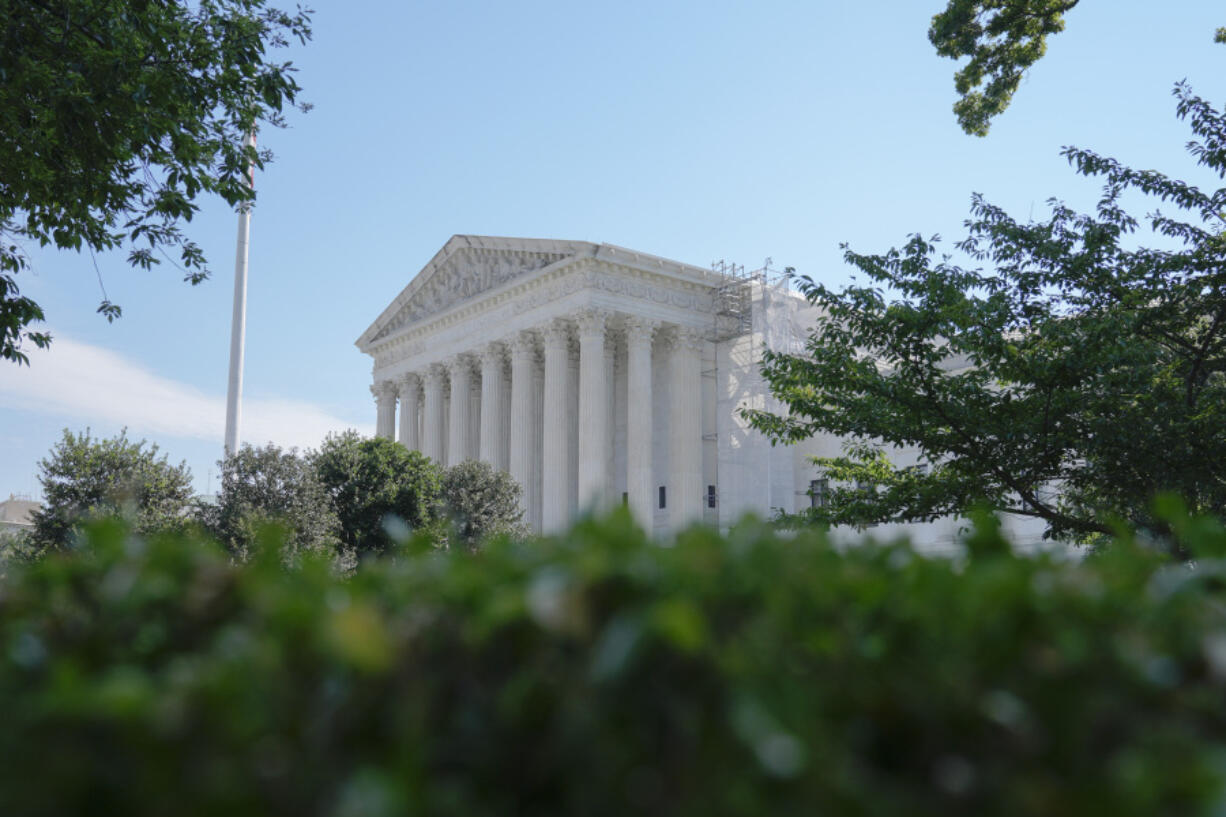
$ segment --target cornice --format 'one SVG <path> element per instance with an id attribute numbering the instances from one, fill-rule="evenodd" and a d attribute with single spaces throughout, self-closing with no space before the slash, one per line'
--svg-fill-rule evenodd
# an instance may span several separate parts
<path id="1" fill-rule="evenodd" d="M 710 270 L 609 244 L 562 240 L 463 235 L 456 235 L 451 238 L 392 301 L 355 343 L 363 352 L 374 355 L 383 340 L 398 336 L 401 330 L 393 325 L 398 321 L 404 321 L 404 311 L 411 308 L 416 298 L 421 309 L 437 309 L 440 315 L 458 300 L 463 301 L 504 284 L 498 281 L 493 287 L 481 287 L 480 279 L 488 276 L 519 278 L 537 271 L 528 266 L 518 271 L 508 271 L 510 257 L 518 253 L 543 258 L 550 255 L 556 259 L 543 266 L 566 266 L 589 258 L 623 268 L 655 273 L 701 286 L 712 287 L 725 283 L 728 277 Z M 459 257 L 465 254 L 474 259 L 489 259 L 468 275 L 456 276 L 456 265 L 463 266 Z M 438 307 L 420 301 L 424 297 L 443 301 Z M 405 329 L 411 327 L 419 320 L 410 315 Z M 449 279 L 440 287 L 440 277 Z M 435 289 L 433 296 L 425 294 Z"/>
<path id="2" fill-rule="evenodd" d="M 374 358 L 376 369 L 425 350 L 425 339 L 451 327 L 479 319 L 483 315 L 510 304 L 515 315 L 520 315 L 569 296 L 584 289 L 637 299 L 654 305 L 691 310 L 703 314 L 710 314 L 713 308 L 712 285 L 637 265 L 592 258 L 568 258 L 551 266 L 508 282 L 448 309 L 431 319 L 407 326 L 396 334 L 373 344 L 365 351 Z"/>

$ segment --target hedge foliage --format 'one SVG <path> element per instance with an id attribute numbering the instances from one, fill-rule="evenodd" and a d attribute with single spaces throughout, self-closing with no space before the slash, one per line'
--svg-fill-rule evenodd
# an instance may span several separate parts
<path id="1" fill-rule="evenodd" d="M 273 535 L 252 561 L 238 566 L 209 541 L 131 536 L 119 521 L 93 523 L 85 550 L 11 568 L 0 584 L 0 813 L 166 815 L 714 815 L 1164 815 L 1220 813 L 1226 801 L 1226 535 L 1218 523 L 1182 521 L 1179 537 L 1196 561 L 1182 564 L 1125 537 L 1081 562 L 1012 555 L 991 523 L 976 528 L 964 559 L 924 558 L 903 544 L 835 548 L 816 530 L 787 535 L 750 521 L 724 535 L 696 527 L 668 548 L 649 543 L 625 514 L 581 523 L 563 538 L 492 542 L 476 554 L 415 542 L 340 579 L 322 559 L 285 570 Z"/>

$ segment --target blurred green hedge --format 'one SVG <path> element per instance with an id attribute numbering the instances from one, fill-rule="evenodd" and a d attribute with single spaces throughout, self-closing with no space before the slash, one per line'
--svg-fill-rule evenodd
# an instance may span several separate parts
<path id="1" fill-rule="evenodd" d="M 990 523 L 976 529 L 966 559 L 924 559 L 902 544 L 835 549 L 818 531 L 786 536 L 749 521 L 725 536 L 695 528 L 669 549 L 648 543 L 625 515 L 580 524 L 564 538 L 491 544 L 478 554 L 419 549 L 364 565 L 348 580 L 318 562 L 286 571 L 272 548 L 240 567 L 207 541 L 131 537 L 117 521 L 93 526 L 80 552 L 9 569 L 0 596 L 0 814 L 273 815 L 1084 815 L 1220 814 L 1226 805 L 1226 536 L 1215 522 L 1183 522 L 1180 542 L 1197 560 L 1183 565 L 1125 538 L 1081 563 L 1012 556 Z"/>

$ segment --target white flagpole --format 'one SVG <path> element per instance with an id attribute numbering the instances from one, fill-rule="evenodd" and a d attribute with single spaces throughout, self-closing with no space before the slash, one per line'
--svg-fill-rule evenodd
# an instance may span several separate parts
<path id="1" fill-rule="evenodd" d="M 239 430 L 241 418 L 241 402 L 245 346 L 245 328 L 249 238 L 251 211 L 250 203 L 240 204 L 236 254 L 234 296 L 233 306 L 225 437 L 225 455 L 230 456 L 237 453 L 239 444 Z M 245 145 L 255 147 L 255 134 L 252 129 L 245 140 Z M 254 190 L 254 164 L 249 167 L 249 183 Z"/>

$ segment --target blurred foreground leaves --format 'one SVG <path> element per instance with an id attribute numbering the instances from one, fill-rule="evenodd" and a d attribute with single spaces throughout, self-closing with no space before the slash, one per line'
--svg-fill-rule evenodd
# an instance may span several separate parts
<path id="1" fill-rule="evenodd" d="M 928 559 L 902 544 L 834 548 L 818 530 L 784 534 L 749 520 L 725 535 L 694 528 L 667 549 L 648 542 L 625 515 L 583 522 L 562 538 L 491 542 L 478 553 L 415 546 L 363 564 L 347 579 L 310 554 L 288 570 L 274 544 L 239 566 L 211 542 L 175 535 L 142 539 L 114 520 L 91 523 L 81 550 L 10 568 L 0 583 L 0 814 L 332 815 L 369 814 L 863 814 L 1136 815 L 1219 813 L 1223 806 L 1226 664 L 1226 534 L 1215 521 L 1176 519 L 1172 525 L 1193 562 L 1181 564 L 1125 536 L 1082 562 L 1013 555 L 990 523 L 977 529 L 965 559 Z"/>

